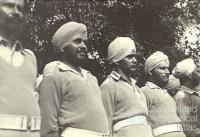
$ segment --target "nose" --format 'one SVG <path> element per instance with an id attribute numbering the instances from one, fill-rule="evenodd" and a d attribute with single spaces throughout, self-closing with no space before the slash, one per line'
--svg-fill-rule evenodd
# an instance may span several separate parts
<path id="1" fill-rule="evenodd" d="M 132 63 L 136 63 L 137 61 L 137 60 L 134 56 L 131 61 Z"/>
<path id="2" fill-rule="evenodd" d="M 170 73 L 168 69 L 167 67 L 165 73 L 169 75 Z"/>
<path id="3" fill-rule="evenodd" d="M 87 47 L 84 41 L 81 43 L 81 47 L 79 48 L 87 50 Z"/>
<path id="4" fill-rule="evenodd" d="M 79 51 L 87 52 L 87 48 L 84 42 L 82 42 L 79 47 Z"/>
<path id="5" fill-rule="evenodd" d="M 22 13 L 18 8 L 16 5 L 13 10 L 13 16 L 16 17 L 20 17 L 21 18 L 22 17 Z"/>

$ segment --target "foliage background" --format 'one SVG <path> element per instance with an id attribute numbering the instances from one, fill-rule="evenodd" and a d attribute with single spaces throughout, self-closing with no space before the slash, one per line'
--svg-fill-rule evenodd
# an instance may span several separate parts
<path id="1" fill-rule="evenodd" d="M 86 0 L 82 1 L 74 0 L 26 0 L 25 19 L 25 24 L 19 36 L 25 47 L 31 49 L 36 54 L 38 62 L 38 70 L 41 75 L 45 64 L 53 60 L 52 44 L 51 40 L 54 32 L 63 24 L 70 21 L 75 21 L 83 23 L 87 25 L 89 37 L 88 40 L 87 45 L 90 52 L 91 58 L 85 65 L 86 69 L 89 69 L 98 79 L 100 84 L 110 72 L 111 69 L 106 60 L 107 48 L 110 42 L 118 36 L 127 36 L 132 38 L 135 42 L 139 54 L 138 59 L 138 72 L 136 77 L 139 81 L 139 85 L 143 84 L 145 80 L 143 69 L 144 60 L 152 53 L 158 50 L 162 51 L 169 56 L 171 63 L 170 70 L 174 67 L 177 62 L 187 57 L 192 57 L 199 63 L 200 47 L 199 49 L 200 31 L 200 4 L 199 0 L 131 0 L 133 1 L 125 0 L 106 0 L 102 1 L 98 0 Z"/>

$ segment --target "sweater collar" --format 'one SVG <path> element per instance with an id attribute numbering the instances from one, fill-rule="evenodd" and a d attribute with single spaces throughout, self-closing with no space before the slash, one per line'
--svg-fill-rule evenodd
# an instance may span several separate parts
<path id="1" fill-rule="evenodd" d="M 58 68 L 62 71 L 70 71 L 74 73 L 79 75 L 79 73 L 68 65 L 63 63 L 64 62 L 59 61 L 57 67 L 58 65 Z M 84 78 L 86 78 L 87 73 L 88 73 L 90 72 L 80 67 L 81 72 Z"/>
<path id="2" fill-rule="evenodd" d="M 112 71 L 110 75 L 110 78 L 111 76 L 114 80 L 119 81 L 121 79 L 125 80 L 120 74 L 115 71 Z M 132 78 L 130 78 L 131 80 L 131 84 L 134 85 L 136 84 L 136 80 Z M 126 80 L 126 82 L 127 82 L 127 81 Z M 129 82 L 128 81 L 128 83 L 129 83 Z"/>

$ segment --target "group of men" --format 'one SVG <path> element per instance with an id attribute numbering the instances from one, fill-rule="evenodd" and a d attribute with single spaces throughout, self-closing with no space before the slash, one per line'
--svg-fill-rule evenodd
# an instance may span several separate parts
<path id="1" fill-rule="evenodd" d="M 137 61 L 136 57 L 137 53 L 134 41 L 128 37 L 118 37 L 111 42 L 108 48 L 108 58 L 112 64 L 113 70 L 104 82 L 99 86 L 96 78 L 88 71 L 82 68 L 81 65 L 87 58 L 87 49 L 85 42 L 87 39 L 87 29 L 84 24 L 75 22 L 68 22 L 61 26 L 55 33 L 52 40 L 54 52 L 57 56 L 57 60 L 49 63 L 45 67 L 42 80 L 38 87 L 39 99 L 39 104 L 35 94 L 35 90 L 37 71 L 37 65 L 35 56 L 31 51 L 23 48 L 21 43 L 16 38 L 22 22 L 23 14 L 24 0 L 0 0 L 0 74 L 2 78 L 0 81 L 0 136 L 5 137 L 106 137 L 196 137 L 200 137 L 200 94 L 197 89 L 200 81 L 199 68 L 190 57 L 178 63 L 172 72 L 173 78 L 179 81 L 178 90 L 174 97 L 170 96 L 166 89 L 167 83 L 170 88 L 169 77 L 170 73 L 168 69 L 170 64 L 167 55 L 159 51 L 155 52 L 146 59 L 145 66 L 145 72 L 148 78 L 144 87 L 140 88 L 136 85 L 136 80 L 131 76 L 136 73 Z"/>

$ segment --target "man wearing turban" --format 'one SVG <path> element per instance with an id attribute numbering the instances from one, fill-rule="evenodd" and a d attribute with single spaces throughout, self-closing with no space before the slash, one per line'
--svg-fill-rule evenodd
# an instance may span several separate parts
<path id="1" fill-rule="evenodd" d="M 164 89 L 169 80 L 169 71 L 168 69 L 169 65 L 169 61 L 167 56 L 163 53 L 159 51 L 157 51 L 147 58 L 145 64 L 145 72 L 148 78 L 148 82 L 146 82 L 145 86 L 141 88 L 146 97 L 147 101 L 148 109 L 148 115 L 150 123 L 153 129 L 153 135 L 156 137 L 185 137 L 185 135 L 182 131 L 181 121 L 176 112 L 176 104 L 172 97 L 169 95 L 166 89 Z"/>
<path id="2" fill-rule="evenodd" d="M 196 137 L 200 136 L 200 93 L 197 91 L 195 91 L 196 87 L 199 86 L 200 79 L 199 75 L 200 77 L 199 69 L 194 62 L 194 60 L 190 58 L 189 58 L 177 63 L 177 64 L 173 71 L 173 75 L 180 79 L 181 87 L 181 88 L 175 96 L 174 98 L 177 104 L 178 112 L 178 114 L 181 119 L 183 123 L 183 127 L 187 137 Z"/>
<path id="3" fill-rule="evenodd" d="M 81 23 L 74 22 L 70 22 L 61 26 L 55 33 L 52 40 L 53 44 L 53 48 L 56 53 L 60 55 L 57 61 L 52 62 L 46 65 L 44 72 L 44 76 L 42 82 L 40 83 L 39 90 L 40 95 L 39 99 L 39 103 L 41 110 L 42 121 L 41 124 L 41 137 L 46 137 L 104 137 L 108 136 L 108 127 L 106 113 L 102 101 L 100 89 L 98 85 L 97 80 L 90 72 L 80 67 L 82 62 L 87 59 L 87 48 L 85 44 L 87 37 L 87 30 L 85 25 Z"/>
<path id="4" fill-rule="evenodd" d="M 112 62 L 113 66 L 113 70 L 106 80 L 105 80 L 101 86 L 102 96 L 108 119 L 109 126 L 110 132 L 110 136 L 123 137 L 153 137 L 152 132 L 150 125 L 148 125 L 146 117 L 148 112 L 147 111 L 147 106 L 145 97 L 138 87 L 136 86 L 136 82 L 131 76 L 136 70 L 136 66 L 137 62 L 136 57 L 136 48 L 134 42 L 131 38 L 127 37 L 119 37 L 110 43 L 108 50 L 108 59 Z"/>

